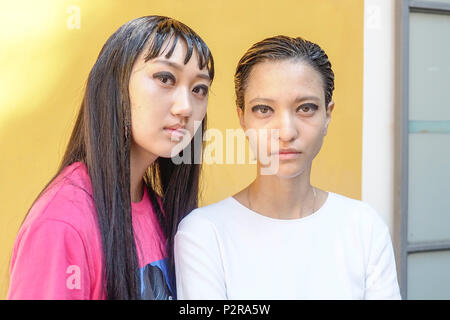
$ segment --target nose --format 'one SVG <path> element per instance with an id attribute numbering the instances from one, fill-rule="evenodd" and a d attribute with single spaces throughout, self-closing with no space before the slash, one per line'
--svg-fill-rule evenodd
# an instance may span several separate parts
<path id="1" fill-rule="evenodd" d="M 281 114 L 280 115 L 278 129 L 279 127 L 279 139 L 284 142 L 290 142 L 296 139 L 297 138 L 299 133 L 297 129 L 294 116 L 288 111 L 286 111 Z"/>
<path id="2" fill-rule="evenodd" d="M 173 104 L 171 110 L 172 114 L 176 116 L 180 116 L 185 118 L 189 118 L 192 114 L 192 104 L 189 89 L 181 87 L 180 87 L 175 91 L 174 95 L 174 99 Z"/>

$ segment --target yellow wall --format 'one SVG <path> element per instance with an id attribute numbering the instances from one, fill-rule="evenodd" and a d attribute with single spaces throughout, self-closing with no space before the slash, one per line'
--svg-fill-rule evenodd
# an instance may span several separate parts
<path id="1" fill-rule="evenodd" d="M 60 0 L 56 1 L 4 1 L 0 15 L 0 67 L 0 225 L 0 299 L 6 296 L 11 251 L 18 228 L 32 201 L 55 171 L 69 137 L 88 73 L 106 39 L 122 24 L 140 16 L 155 14 L 171 16 L 189 25 L 201 35 L 213 52 L 216 64 L 216 75 L 208 109 L 208 128 L 239 128 L 234 103 L 233 75 L 237 61 L 250 45 L 266 37 L 281 34 L 304 37 L 320 44 L 330 56 L 336 76 L 335 111 L 324 146 L 314 164 L 312 177 L 313 183 L 322 188 L 360 199 L 361 189 L 362 78 L 363 74 L 363 0 L 227 1 L 200 0 L 128 1 L 97 0 L 93 1 Z M 203 205 L 220 200 L 238 191 L 249 183 L 255 175 L 255 167 L 250 165 L 224 165 L 205 166 Z M 66 23 L 75 23 L 73 12 L 67 10 L 72 4 L 80 7 L 81 19 L 80 29 L 69 29 Z"/>

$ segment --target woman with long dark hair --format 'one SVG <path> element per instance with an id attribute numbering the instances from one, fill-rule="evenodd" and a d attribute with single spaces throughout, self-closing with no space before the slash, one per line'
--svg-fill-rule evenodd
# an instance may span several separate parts
<path id="1" fill-rule="evenodd" d="M 257 177 L 247 188 L 215 204 L 194 210 L 180 224 L 175 240 L 175 257 L 178 299 L 400 299 L 393 251 L 388 228 L 374 209 L 366 203 L 313 187 L 310 182 L 312 163 L 322 146 L 334 107 L 332 96 L 334 88 L 334 76 L 328 56 L 317 44 L 300 38 L 277 36 L 255 43 L 239 61 L 235 75 L 237 111 L 242 127 L 249 137 L 250 143 L 257 156 Z"/>
<path id="2" fill-rule="evenodd" d="M 189 27 L 171 18 L 159 16 L 147 16 L 130 21 L 119 28 L 105 43 L 89 75 L 80 111 L 64 156 L 58 171 L 34 202 L 18 234 L 12 258 L 8 299 L 175 299 L 173 251 L 173 240 L 179 221 L 188 213 L 197 207 L 201 148 L 194 148 L 191 138 L 200 139 L 206 123 L 206 111 L 209 88 L 214 76 L 213 58 L 204 41 Z M 181 164 L 172 160 L 182 156 L 184 160 Z"/>

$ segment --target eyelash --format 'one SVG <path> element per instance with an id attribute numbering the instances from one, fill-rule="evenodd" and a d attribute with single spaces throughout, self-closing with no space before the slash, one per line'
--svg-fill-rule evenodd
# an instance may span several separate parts
<path id="1" fill-rule="evenodd" d="M 203 97 L 204 97 L 208 95 L 208 91 L 209 91 L 207 86 L 203 85 L 198 85 L 200 86 L 196 86 L 193 90 L 193 91 L 197 89 L 203 90 L 203 93 L 199 94 Z M 196 93 L 197 95 L 197 92 L 193 92 Z"/>
<path id="2" fill-rule="evenodd" d="M 273 109 L 270 107 L 266 105 L 257 105 L 251 108 L 252 112 L 256 112 L 262 115 L 264 115 L 268 114 L 269 111 L 272 111 L 273 113 Z M 319 107 L 315 104 L 311 103 L 307 103 L 298 107 L 296 110 L 297 111 L 305 107 L 308 107 L 309 109 L 310 110 L 303 112 L 306 113 L 312 113 L 315 111 L 317 111 Z M 268 110 L 265 112 L 259 112 L 262 110 Z M 312 111 L 314 111 L 313 112 L 309 112 Z"/>
<path id="3" fill-rule="evenodd" d="M 270 111 L 274 111 L 273 110 L 271 107 L 264 105 L 257 105 L 251 108 L 252 112 L 256 112 L 261 114 L 264 115 L 268 113 L 266 112 L 257 112 L 260 111 L 263 109 Z"/>
<path id="4" fill-rule="evenodd" d="M 302 105 L 297 108 L 297 111 L 302 108 L 304 107 L 308 107 L 309 109 L 313 111 L 317 111 L 318 110 L 318 106 L 315 104 L 311 103 L 307 103 Z M 308 112 L 307 110 L 306 112 Z"/>
<path id="5" fill-rule="evenodd" d="M 159 81 L 166 85 L 173 85 L 176 83 L 176 79 L 175 78 L 171 73 L 165 72 L 154 73 L 153 78 L 159 79 Z M 193 91 L 196 94 L 198 94 L 203 97 L 207 96 L 209 91 L 207 86 L 205 85 L 199 85 L 194 88 Z M 170 79 L 172 82 L 172 84 L 168 84 L 168 83 L 163 81 L 163 79 Z M 199 93 L 194 91 L 194 90 L 198 90 L 197 89 L 203 90 L 203 93 Z"/>
<path id="6" fill-rule="evenodd" d="M 167 82 L 164 82 L 163 79 L 170 79 L 173 83 L 171 84 L 175 84 L 176 80 L 174 76 L 170 73 L 166 72 L 158 72 L 153 75 L 153 78 L 159 79 L 162 83 L 167 85 Z"/>

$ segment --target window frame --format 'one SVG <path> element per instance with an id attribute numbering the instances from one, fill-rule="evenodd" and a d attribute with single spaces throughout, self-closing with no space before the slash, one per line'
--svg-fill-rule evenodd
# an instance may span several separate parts
<path id="1" fill-rule="evenodd" d="M 408 174 L 409 166 L 409 83 L 409 65 L 410 13 L 418 13 L 441 14 L 450 15 L 450 3 L 446 3 L 434 1 L 402 0 L 402 44 L 401 42 L 402 49 L 402 78 L 401 129 L 402 142 L 401 145 L 401 217 L 401 235 L 400 280 L 401 295 L 404 299 L 408 299 L 407 295 L 408 281 L 407 277 L 408 269 L 408 255 L 415 253 L 424 252 L 443 251 L 450 250 L 450 241 L 430 241 L 412 244 L 408 242 L 408 186 L 409 178 Z"/>

